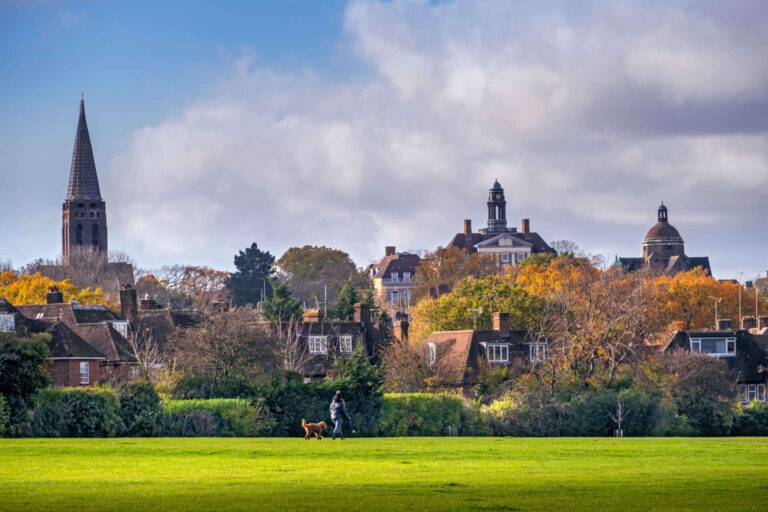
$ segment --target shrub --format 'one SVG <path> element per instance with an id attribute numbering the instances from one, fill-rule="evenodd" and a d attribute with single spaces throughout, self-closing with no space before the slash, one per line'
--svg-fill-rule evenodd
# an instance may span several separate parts
<path id="1" fill-rule="evenodd" d="M 31 413 L 35 403 L 34 398 L 37 391 L 46 387 L 50 381 L 48 376 L 46 359 L 51 355 L 48 346 L 50 335 L 46 334 L 37 335 L 31 340 L 21 340 L 10 336 L 4 333 L 0 333 L 0 394 L 4 395 L 9 416 L 8 423 L 8 435 L 19 435 L 29 430 Z"/>
<path id="2" fill-rule="evenodd" d="M 122 424 L 119 414 L 120 407 L 116 396 L 111 390 L 100 388 L 75 388 L 71 389 L 49 389 L 41 391 L 38 395 L 34 418 L 33 434 L 43 437 L 114 437 Z"/>
<path id="3" fill-rule="evenodd" d="M 388 394 L 383 396 L 379 427 L 379 434 L 385 436 L 430 436 L 449 435 L 454 428 L 461 432 L 461 422 L 462 400 L 456 395 L 445 393 L 437 394 L 415 393 L 413 394 Z"/>
<path id="4" fill-rule="evenodd" d="M 4 437 L 8 434 L 9 428 L 9 413 L 4 395 L 0 394 L 0 437 Z"/>
<path id="5" fill-rule="evenodd" d="M 764 436 L 768 435 L 768 405 L 757 401 L 753 401 L 744 409 L 742 414 L 736 420 L 733 430 L 733 434 L 745 436 Z"/>
<path id="6" fill-rule="evenodd" d="M 159 397 L 151 383 L 146 381 L 132 381 L 121 386 L 117 391 L 120 407 L 120 416 L 122 420 L 122 429 L 121 434 L 127 436 L 133 436 L 148 437 L 161 435 L 164 427 L 165 414 L 161 406 Z"/>
<path id="7" fill-rule="evenodd" d="M 194 399 L 190 400 L 174 400 L 166 402 L 162 407 L 169 416 L 169 433 L 177 435 L 256 436 L 272 430 L 274 422 L 267 409 L 261 401 L 251 402 L 244 399 Z"/>

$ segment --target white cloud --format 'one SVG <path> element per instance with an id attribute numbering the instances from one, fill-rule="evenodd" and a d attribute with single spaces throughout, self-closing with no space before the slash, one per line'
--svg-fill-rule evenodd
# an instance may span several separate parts
<path id="1" fill-rule="evenodd" d="M 200 260 L 227 267 L 235 251 L 254 241 L 278 254 L 287 247 L 307 243 L 327 244 L 347 250 L 361 265 L 380 255 L 384 245 L 430 249 L 447 242 L 467 215 L 482 226 L 486 190 L 497 177 L 508 191 L 510 224 L 529 216 L 545 239 L 572 238 L 585 248 L 609 246 L 614 237 L 604 228 L 642 233 L 653 221 L 657 202 L 664 198 L 677 218 L 691 223 L 732 221 L 738 214 L 725 208 L 710 216 L 707 205 L 738 201 L 748 194 L 762 198 L 748 203 L 765 217 L 768 182 L 768 150 L 764 130 L 745 134 L 729 116 L 731 105 L 749 110 L 749 100 L 759 109 L 768 83 L 768 64 L 753 43 L 765 37 L 765 26 L 740 27 L 699 10 L 695 14 L 639 1 L 604 10 L 585 4 L 577 14 L 556 9 L 526 10 L 505 1 L 458 1 L 435 4 L 413 0 L 382 3 L 353 1 L 347 11 L 345 38 L 371 70 L 367 78 L 325 84 L 310 71 L 288 75 L 253 68 L 250 58 L 239 60 L 216 94 L 191 104 L 182 114 L 136 132 L 128 150 L 112 162 L 111 175 L 120 176 L 116 221 L 128 247 L 140 247 L 137 256 L 155 261 Z M 638 253 L 639 247 L 615 247 L 618 253 Z"/>

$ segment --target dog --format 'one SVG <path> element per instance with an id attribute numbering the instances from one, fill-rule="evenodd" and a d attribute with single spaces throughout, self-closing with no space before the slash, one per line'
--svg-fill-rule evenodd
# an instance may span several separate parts
<path id="1" fill-rule="evenodd" d="M 326 422 L 312 423 L 307 423 L 305 419 L 302 419 L 302 426 L 305 430 L 306 434 L 304 439 L 308 441 L 313 433 L 317 439 L 323 439 L 322 433 L 326 427 Z"/>

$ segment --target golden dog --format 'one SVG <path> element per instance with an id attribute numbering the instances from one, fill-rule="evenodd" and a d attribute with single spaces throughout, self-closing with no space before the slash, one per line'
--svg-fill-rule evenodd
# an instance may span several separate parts
<path id="1" fill-rule="evenodd" d="M 304 438 L 306 440 L 310 439 L 310 438 L 313 433 L 318 440 L 323 438 L 322 433 L 326 427 L 326 422 L 312 423 L 307 423 L 305 419 L 302 419 L 302 426 L 305 430 L 306 434 Z"/>

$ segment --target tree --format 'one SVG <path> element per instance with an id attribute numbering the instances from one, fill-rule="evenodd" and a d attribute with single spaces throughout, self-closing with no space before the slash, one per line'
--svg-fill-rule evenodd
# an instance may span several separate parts
<path id="1" fill-rule="evenodd" d="M 338 295 L 347 281 L 351 278 L 357 287 L 370 288 L 367 277 L 359 272 L 349 255 L 343 251 L 323 246 L 314 246 L 306 245 L 302 247 L 292 247 L 285 252 L 277 262 L 277 267 L 285 274 L 294 297 L 303 301 L 326 301 L 332 304 L 336 302 Z"/>
<path id="2" fill-rule="evenodd" d="M 251 246 L 238 253 L 234 258 L 234 264 L 236 268 L 236 272 L 230 274 L 225 286 L 230 290 L 233 304 L 239 306 L 258 303 L 260 300 L 270 298 L 272 290 L 266 282 L 274 276 L 273 265 L 276 259 L 269 252 L 260 250 L 255 242 Z"/>
<path id="3" fill-rule="evenodd" d="M 543 302 L 520 287 L 514 285 L 506 278 L 499 276 L 489 276 L 482 279 L 467 278 L 458 283 L 454 291 L 437 299 L 423 298 L 411 311 L 412 324 L 411 337 L 416 340 L 421 340 L 434 331 L 469 329 L 490 329 L 492 325 L 492 313 L 503 312 L 510 314 L 510 327 L 515 328 L 535 328 L 538 324 L 540 311 L 543 306 Z"/>
<path id="4" fill-rule="evenodd" d="M 39 273 L 18 275 L 12 272 L 0 272 L 0 296 L 5 297 L 10 303 L 19 305 L 28 304 L 45 304 L 47 294 L 53 286 L 63 293 L 65 302 L 75 300 L 82 304 L 89 304 L 102 305 L 107 302 L 102 288 L 93 289 L 89 288 L 82 289 L 74 285 L 68 278 L 58 282 L 43 276 Z"/>
<path id="5" fill-rule="evenodd" d="M 582 256 L 583 254 L 581 250 L 577 244 L 574 241 L 563 239 L 550 242 L 550 246 L 556 251 L 558 255 L 570 254 L 576 256 Z"/>
<path id="6" fill-rule="evenodd" d="M 28 421 L 27 412 L 32 409 L 36 392 L 46 387 L 51 383 L 47 371 L 46 359 L 51 356 L 49 349 L 50 335 L 44 334 L 37 335 L 30 340 L 21 340 L 0 332 L 0 395 L 5 397 L 9 412 L 12 435 L 17 435 L 23 432 Z"/>
<path id="7" fill-rule="evenodd" d="M 164 356 L 160 348 L 158 340 L 149 327 L 145 329 L 136 331 L 131 330 L 127 339 L 128 344 L 134 357 L 136 358 L 142 377 L 150 380 L 153 370 L 157 369 L 164 361 Z"/>
<path id="8" fill-rule="evenodd" d="M 341 291 L 331 312 L 334 319 L 341 321 L 351 321 L 354 316 L 354 306 L 360 301 L 360 297 L 353 284 L 351 278 L 349 278 Z"/>
<path id="9" fill-rule="evenodd" d="M 459 282 L 468 277 L 481 278 L 499 273 L 499 269 L 492 257 L 471 252 L 455 247 L 439 248 L 435 251 L 424 255 L 421 259 L 416 271 L 418 278 L 418 284 L 412 293 L 412 303 L 424 297 L 441 295 L 452 292 Z"/>
<path id="10" fill-rule="evenodd" d="M 263 304 L 263 312 L 264 318 L 271 322 L 287 322 L 293 320 L 301 320 L 303 316 L 302 305 L 300 301 L 296 300 L 291 297 L 291 292 L 286 283 L 281 283 L 277 284 L 273 281 L 269 281 L 272 292 L 272 297 Z"/>
<path id="11" fill-rule="evenodd" d="M 228 276 L 227 272 L 215 270 L 205 266 L 186 266 L 184 275 L 179 285 L 179 290 L 190 298 L 193 304 L 200 309 L 207 309 L 215 300 L 218 292 L 224 287 Z"/>
<path id="12" fill-rule="evenodd" d="M 270 330 L 257 322 L 256 314 L 252 309 L 236 308 L 209 318 L 198 327 L 179 331 L 175 342 L 178 365 L 211 385 L 228 378 L 242 378 L 248 381 L 264 380 L 274 374 L 280 364 L 275 336 Z"/>

